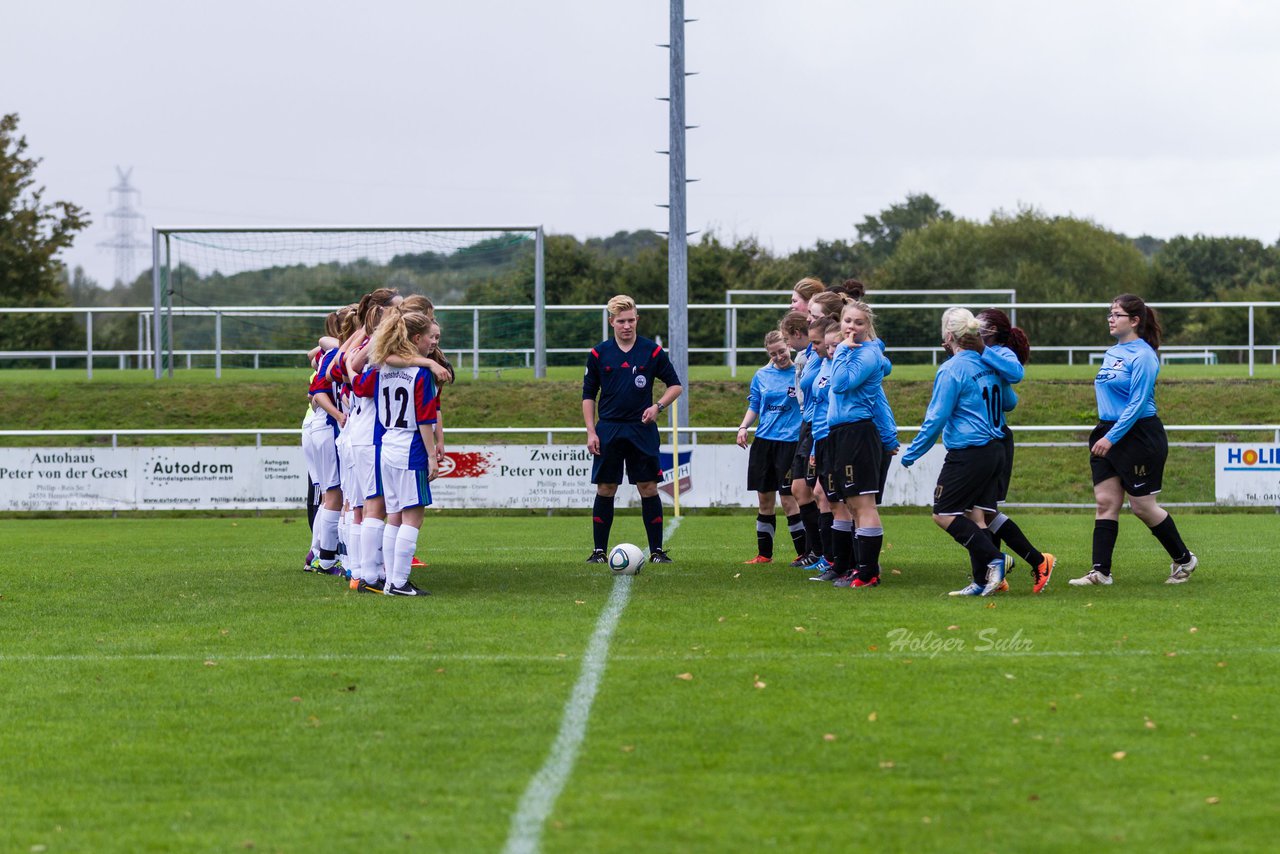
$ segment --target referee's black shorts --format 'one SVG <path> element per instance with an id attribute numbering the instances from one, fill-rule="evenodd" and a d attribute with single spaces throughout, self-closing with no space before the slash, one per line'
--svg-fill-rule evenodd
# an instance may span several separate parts
<path id="1" fill-rule="evenodd" d="M 935 489 L 933 514 L 947 516 L 959 516 L 976 507 L 985 511 L 996 512 L 999 473 L 1003 464 L 1004 448 L 1001 440 L 991 440 L 986 445 L 948 450 Z"/>
<path id="2" fill-rule="evenodd" d="M 797 443 L 766 439 L 755 437 L 750 446 L 747 476 L 747 490 L 759 492 L 779 492 L 784 495 L 791 495 L 791 482 L 790 473 Z"/>
<path id="3" fill-rule="evenodd" d="M 809 459 L 813 449 L 812 426 L 811 422 L 802 421 L 798 440 L 795 445 L 795 450 L 791 464 L 790 475 L 791 480 L 806 479 L 812 488 L 814 474 L 811 470 Z"/>
<path id="4" fill-rule="evenodd" d="M 1140 497 L 1157 494 L 1161 491 L 1163 472 L 1168 454 L 1168 441 L 1164 426 L 1158 416 L 1150 416 L 1138 420 L 1122 438 L 1111 448 L 1106 457 L 1089 456 L 1093 485 L 1118 476 L 1127 495 Z M 1090 448 L 1114 426 L 1115 421 L 1101 421 L 1088 438 Z"/>
<path id="5" fill-rule="evenodd" d="M 659 432 L 656 424 L 625 423 L 600 421 L 596 426 L 596 431 L 600 441 L 601 452 L 593 460 L 591 483 L 596 484 L 620 484 L 625 471 L 631 483 L 655 482 L 661 479 L 659 463 Z"/>
<path id="6" fill-rule="evenodd" d="M 870 419 L 833 425 L 826 441 L 830 463 L 824 487 L 829 499 L 855 498 L 859 495 L 874 495 L 880 490 L 880 475 L 883 447 L 876 427 Z"/>

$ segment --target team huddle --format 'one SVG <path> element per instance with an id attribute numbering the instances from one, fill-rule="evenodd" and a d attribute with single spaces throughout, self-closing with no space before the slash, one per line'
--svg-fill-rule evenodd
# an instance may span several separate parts
<path id="1" fill-rule="evenodd" d="M 420 564 L 414 556 L 425 509 L 431 502 L 430 481 L 436 477 L 444 444 L 439 398 L 443 385 L 453 382 L 454 372 L 439 348 L 440 331 L 431 302 L 423 296 L 400 297 L 393 289 L 381 288 L 326 317 L 326 334 L 311 353 L 314 370 L 309 389 L 310 403 L 302 434 L 304 453 L 317 507 L 312 520 L 312 545 L 304 564 L 306 570 L 345 577 L 353 590 L 404 596 L 428 595 L 409 581 L 411 569 Z"/>
<path id="2" fill-rule="evenodd" d="M 763 340 L 770 361 L 754 375 L 736 442 L 747 448 L 749 427 L 759 419 L 748 462 L 747 488 L 758 493 L 757 554 L 748 564 L 773 562 L 776 501 L 780 498 L 797 557 L 790 565 L 816 571 L 810 580 L 830 582 L 837 587 L 867 588 L 881 584 L 880 553 L 884 536 L 879 513 L 891 460 L 900 451 L 895 420 L 882 386 L 892 369 L 861 283 L 854 280 L 829 288 L 808 277 L 795 285 L 790 311 Z M 950 308 L 941 319 L 942 345 L 951 356 L 937 370 L 932 396 L 919 431 L 901 457 L 902 466 L 911 467 L 941 436 L 946 455 L 934 492 L 933 521 L 968 552 L 972 580 L 952 596 L 987 596 L 1009 590 L 1007 576 L 1016 555 L 1028 564 L 1032 592 L 1044 591 L 1058 562 L 1053 554 L 1040 551 L 999 506 L 1007 496 L 1013 468 L 1014 441 L 1005 416 L 1019 404 L 1016 391 L 1031 351 L 1027 336 L 996 308 L 974 315 L 964 308 Z M 1097 505 L 1091 570 L 1068 583 L 1075 586 L 1112 584 L 1111 566 L 1123 496 L 1172 558 L 1167 583 L 1185 583 L 1199 561 L 1184 545 L 1171 516 L 1156 503 L 1168 450 L 1164 428 L 1156 414 L 1154 395 L 1161 330 L 1155 311 L 1134 295 L 1114 299 L 1107 321 L 1117 345 L 1108 350 L 1095 382 L 1100 421 L 1090 440 L 1090 463 Z"/>

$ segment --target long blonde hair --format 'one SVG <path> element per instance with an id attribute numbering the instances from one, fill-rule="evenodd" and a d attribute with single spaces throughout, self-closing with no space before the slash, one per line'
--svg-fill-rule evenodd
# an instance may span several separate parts
<path id="1" fill-rule="evenodd" d="M 863 313 L 867 321 L 867 340 L 877 340 L 877 335 L 875 325 L 875 314 L 871 307 L 866 303 L 858 299 L 846 299 L 844 306 L 841 312 L 841 319 L 846 311 L 853 309 Z"/>
<path id="2" fill-rule="evenodd" d="M 414 311 L 404 312 L 396 307 L 387 307 L 383 319 L 376 332 L 371 355 L 372 361 L 378 364 L 385 364 L 387 357 L 394 355 L 407 360 L 413 359 L 421 355 L 411 339 L 428 331 L 435 320 L 422 313 Z"/>

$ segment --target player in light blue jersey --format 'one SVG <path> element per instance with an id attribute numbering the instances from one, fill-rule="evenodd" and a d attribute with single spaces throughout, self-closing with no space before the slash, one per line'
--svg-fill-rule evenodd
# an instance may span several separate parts
<path id="1" fill-rule="evenodd" d="M 804 552 L 804 534 L 796 501 L 791 494 L 790 472 L 802 421 L 790 349 L 781 331 L 771 330 L 763 339 L 770 362 L 755 373 L 750 386 L 747 409 L 736 434 L 736 443 L 743 448 L 748 448 L 748 429 L 759 418 L 759 425 L 750 444 L 746 488 L 757 492 L 759 509 L 756 521 L 757 556 L 745 562 L 749 564 L 771 563 L 773 558 L 776 496 L 780 494 L 798 556 Z"/>
<path id="2" fill-rule="evenodd" d="M 806 369 L 811 362 L 816 363 L 813 346 L 809 338 L 809 318 L 805 299 L 806 311 L 789 311 L 779 323 L 779 329 L 795 354 L 793 358 L 796 391 L 802 414 L 801 426 L 789 474 L 792 496 L 797 504 L 800 528 L 803 538 L 799 556 L 790 564 L 794 568 L 806 568 L 817 562 L 821 553 L 821 508 L 829 509 L 824 496 L 815 493 L 808 479 L 808 464 L 812 443 L 812 424 L 804 415 L 807 402 L 803 386 Z M 794 538 L 795 529 L 789 517 L 788 523 Z"/>
<path id="3" fill-rule="evenodd" d="M 960 596 L 988 596 L 1001 589 L 1012 558 L 996 548 L 985 526 L 984 511 L 995 512 L 998 479 L 1004 456 L 1000 426 L 1002 422 L 997 374 L 981 360 L 983 348 L 978 321 L 968 309 L 950 308 L 943 315 L 941 328 L 943 345 L 952 356 L 937 369 L 932 396 L 920 431 L 902 457 L 902 464 L 908 467 L 931 448 L 941 433 L 947 453 L 935 490 L 933 520 L 969 552 L 973 582 L 950 595 Z"/>
<path id="4" fill-rule="evenodd" d="M 838 539 L 835 570 L 845 573 L 834 582 L 836 586 L 862 588 L 880 584 L 879 555 L 883 540 L 883 530 L 876 505 L 879 492 L 883 442 L 875 419 L 883 394 L 884 357 L 876 344 L 875 315 L 869 305 L 857 299 L 845 302 L 841 317 L 842 339 L 832 354 L 832 380 L 829 392 L 830 460 L 828 495 L 837 494 L 849 510 L 854 527 L 852 537 Z M 847 543 L 849 553 L 842 551 Z"/>
<path id="5" fill-rule="evenodd" d="M 1007 414 L 1017 406 L 1018 397 L 1013 387 L 1024 379 L 1024 367 L 1030 356 L 1030 344 L 1023 330 L 1012 325 L 1008 316 L 1000 309 L 988 308 L 978 315 L 984 347 L 982 361 L 996 372 L 1000 387 L 1000 425 L 1005 456 L 999 479 L 997 504 L 1006 501 L 1011 480 L 1015 447 L 1012 432 L 1007 423 Z M 997 548 L 1006 542 L 1012 551 L 1026 561 L 1031 570 L 1033 593 L 1040 593 L 1048 583 L 1057 562 L 1055 555 L 1038 552 L 1015 522 L 1002 511 L 986 512 L 986 523 Z"/>
<path id="6" fill-rule="evenodd" d="M 1168 450 L 1167 436 L 1156 409 L 1154 390 L 1160 364 L 1157 354 L 1162 332 L 1155 310 L 1134 294 L 1116 296 L 1108 312 L 1108 328 L 1117 344 L 1107 350 L 1094 384 L 1100 422 L 1090 436 L 1090 461 L 1096 504 L 1092 569 L 1082 577 L 1069 580 L 1075 586 L 1112 584 L 1111 563 L 1119 528 L 1119 514 L 1127 492 L 1132 512 L 1146 525 L 1172 558 L 1167 584 L 1185 583 L 1199 563 L 1196 555 L 1187 549 L 1170 514 L 1157 504 Z"/>

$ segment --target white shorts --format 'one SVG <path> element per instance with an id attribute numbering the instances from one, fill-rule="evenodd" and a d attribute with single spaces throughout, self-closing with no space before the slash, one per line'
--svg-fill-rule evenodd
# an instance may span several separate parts
<path id="1" fill-rule="evenodd" d="M 364 500 L 364 493 L 360 488 L 354 464 L 353 454 L 349 446 L 340 453 L 340 474 L 341 488 L 346 502 L 353 508 L 359 508 L 363 506 Z"/>
<path id="2" fill-rule="evenodd" d="M 430 506 L 431 496 L 428 480 L 428 472 L 424 470 L 405 470 L 382 466 L 381 474 L 383 493 L 387 513 L 398 513 L 405 509 Z"/>
<path id="3" fill-rule="evenodd" d="M 379 462 L 377 446 L 369 445 L 354 445 L 353 450 L 353 460 L 354 474 L 353 487 L 356 491 L 352 495 L 353 505 L 355 500 L 358 495 L 362 506 L 364 499 L 380 497 L 382 490 L 379 478 Z"/>
<path id="4" fill-rule="evenodd" d="M 307 432 L 304 438 L 303 448 L 309 475 L 314 483 L 324 490 L 340 487 L 341 483 L 338 457 L 334 438 L 331 429 L 314 429 Z"/>

